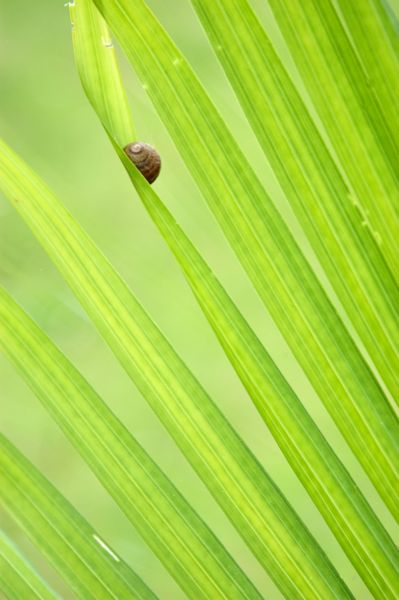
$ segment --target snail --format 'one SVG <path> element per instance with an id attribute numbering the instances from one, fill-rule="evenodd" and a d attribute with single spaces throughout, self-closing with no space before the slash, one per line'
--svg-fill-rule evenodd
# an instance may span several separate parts
<path id="1" fill-rule="evenodd" d="M 159 174 L 161 166 L 161 159 L 155 148 L 148 144 L 143 142 L 136 141 L 128 144 L 124 147 L 124 151 L 129 158 L 149 183 L 153 183 Z"/>

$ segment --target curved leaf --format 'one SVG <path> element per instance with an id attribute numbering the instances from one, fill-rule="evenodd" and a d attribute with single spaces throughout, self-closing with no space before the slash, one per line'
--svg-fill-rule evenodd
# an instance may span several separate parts
<path id="1" fill-rule="evenodd" d="M 306 595 L 310 598 L 346 598 L 350 594 L 322 550 L 252 454 L 232 428 L 106 259 L 45 185 L 2 141 L 0 147 L 0 185 L 43 246 L 127 372 L 171 434 L 183 452 L 260 562 L 264 566 L 283 592 L 293 598 Z"/>
<path id="2" fill-rule="evenodd" d="M 134 5 L 128 0 L 95 0 L 133 65 L 195 179 L 259 294 L 329 412 L 386 503 L 393 509 L 399 477 L 399 436 L 398 421 L 382 390 L 343 324 L 292 236 L 260 184 L 256 176 L 184 58 L 142 0 L 135 0 Z"/>
<path id="3" fill-rule="evenodd" d="M 112 140 L 146 208 L 179 262 L 205 314 L 215 331 L 223 347 L 258 409 L 287 458 L 360 574 L 373 591 L 386 593 L 395 589 L 398 565 L 396 549 L 356 486 L 276 367 L 258 339 L 202 258 L 176 223 L 153 189 L 147 184 L 117 145 L 117 140 L 125 140 L 130 133 L 125 124 L 129 121 L 130 113 L 113 48 L 102 44 L 102 39 L 111 40 L 101 17 L 88 1 L 79 0 L 71 9 L 75 55 L 84 89 Z M 109 118 L 114 113 L 120 116 L 117 124 Z"/>

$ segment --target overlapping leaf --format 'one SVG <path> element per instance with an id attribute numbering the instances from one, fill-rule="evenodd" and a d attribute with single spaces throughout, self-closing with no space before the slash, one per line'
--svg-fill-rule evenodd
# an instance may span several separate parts
<path id="1" fill-rule="evenodd" d="M 130 598 L 140 600 L 157 600 L 155 596 L 138 576 L 130 569 L 126 563 L 113 552 L 88 523 L 74 508 L 6 438 L 0 435 L 0 502 L 67 581 L 78 598 L 89 600 Z M 28 368 L 28 364 L 24 361 L 23 352 L 19 352 L 19 362 L 21 368 Z M 21 596 L 18 600 L 27 600 L 34 596 Z M 20 342 L 15 339 L 13 343 L 16 347 Z M 0 311 L 4 318 L 4 305 Z M 43 352 L 40 348 L 39 355 L 43 356 Z M 14 568 L 19 564 L 14 561 Z"/>
<path id="2" fill-rule="evenodd" d="M 371 563 L 380 558 L 386 543 L 390 558 L 395 564 L 395 549 L 348 475 L 258 340 L 209 268 L 152 189 L 141 177 L 117 146 L 126 143 L 132 127 L 126 128 L 130 114 L 113 49 L 109 43 L 103 44 L 103 39 L 110 40 L 109 32 L 89 1 L 79 0 L 71 9 L 75 55 L 84 89 L 123 161 L 144 204 L 183 268 L 190 284 L 226 352 L 263 417 L 273 433 L 280 446 L 358 570 L 372 589 L 387 588 L 378 574 L 381 567 Z M 120 116 L 116 124 L 109 116 L 115 113 Z M 377 531 L 381 533 L 380 542 L 372 539 Z M 391 574 L 395 579 L 395 567 Z"/>
<path id="3" fill-rule="evenodd" d="M 74 367 L 17 305 L 6 292 L 0 290 L 0 345 L 104 486 L 126 514 L 145 540 L 190 598 L 224 598 L 226 593 L 231 598 L 260 598 L 259 594 L 224 548 L 173 485 Z M 96 577 L 107 582 L 106 587 L 114 590 L 118 598 L 128 597 L 135 592 L 140 597 L 153 597 L 151 593 L 138 587 L 134 576 L 120 560 L 116 562 L 105 555 L 105 564 L 98 563 L 98 557 L 104 554 L 99 548 L 92 530 L 33 469 L 29 469 L 22 460 L 14 466 L 10 456 L 2 472 L 5 481 L 1 489 L 6 506 L 42 545 L 43 529 L 49 530 L 44 539 L 50 544 L 43 549 L 50 557 L 54 554 L 56 560 L 62 561 L 65 553 L 62 547 L 50 546 L 51 533 L 66 540 L 77 539 L 77 551 L 84 550 L 86 562 L 90 563 L 90 551 L 95 548 L 92 569 Z M 68 573 L 79 588 L 90 589 L 90 582 L 86 585 L 84 574 L 74 567 Z M 39 496 L 38 503 L 44 516 L 41 520 L 33 514 L 35 494 Z M 13 487 L 23 477 L 25 487 L 22 491 Z M 93 582 L 93 597 L 104 597 L 98 594 Z M 24 465 L 26 473 L 20 471 Z"/>
<path id="4" fill-rule="evenodd" d="M 95 0 L 114 28 L 178 146 L 237 253 L 312 382 L 392 512 L 396 512 L 398 441 L 397 421 L 382 392 L 286 228 L 180 53 L 140 0 L 133 5 L 126 0 Z M 100 252 L 43 184 L 5 145 L 0 144 L 1 183 L 126 369 L 245 540 L 288 598 L 350 598 L 350 593 L 300 520 Z M 396 549 L 367 504 L 219 283 L 156 195 L 127 160 L 120 148 L 134 139 L 134 129 L 105 24 L 98 20 L 85 0 L 78 0 L 72 12 L 86 6 L 85 34 L 76 45 L 79 69 L 87 92 L 144 203 L 183 268 L 189 282 L 230 359 L 286 455 L 375 596 L 394 599 L 398 576 Z M 148 457 L 145 461 L 128 434 L 79 375 L 7 296 L 2 293 L 6 350 L 74 443 L 190 597 L 259 597 L 249 581 Z M 379 250 L 393 268 L 392 242 L 397 222 L 389 194 L 393 189 L 394 144 L 381 98 L 365 88 L 363 73 L 349 73 L 357 59 L 347 51 L 348 61 L 337 74 L 345 93 L 334 99 L 351 98 L 354 112 L 344 126 L 358 128 L 349 143 L 357 145 L 362 122 L 368 124 L 359 154 L 365 167 L 371 149 L 376 151 L 368 182 L 383 210 L 363 212 L 366 228 L 360 232 L 357 250 L 341 254 L 350 264 L 353 290 L 360 286 L 362 293 L 350 306 L 354 323 L 356 302 L 361 298 L 364 315 L 356 323 L 365 336 L 369 322 L 368 348 L 392 390 L 395 375 L 392 301 L 394 289 Z M 308 24 L 319 23 L 323 45 L 335 35 L 345 56 L 347 40 L 329 0 L 309 1 L 304 8 Z M 125 475 L 139 455 L 144 462 L 147 478 L 157 473 L 157 489 L 148 487 L 158 500 L 151 505 L 145 476 L 134 481 Z M 15 476 L 7 481 L 8 505 L 24 506 Z M 35 472 L 9 445 L 8 471 L 18 463 L 27 467 L 28 479 Z M 356 193 L 363 191 L 354 160 L 347 167 L 348 178 Z M 346 225 L 346 243 L 353 241 L 352 221 L 344 210 L 333 226 Z M 359 103 L 363 89 L 372 100 L 369 119 Z M 334 262 L 335 275 L 343 290 L 348 272 Z M 323 56 L 339 62 L 328 44 L 320 46 Z M 365 34 L 354 28 L 353 43 L 360 49 Z M 225 2 L 194 1 L 210 10 Z M 339 144 L 337 133 L 326 118 L 328 133 Z M 57 527 L 56 514 L 39 526 Z M 376 6 L 380 0 L 361 0 L 362 8 Z M 362 199 L 361 211 L 367 211 L 372 195 Z M 366 55 L 363 67 L 371 70 L 376 64 Z M 347 190 L 342 180 L 337 189 L 343 200 Z M 144 497 L 141 513 L 131 500 Z M 77 402 L 69 407 L 64 386 Z M 328 163 L 335 183 L 340 174 Z M 160 501 L 163 522 L 155 520 Z M 352 14 L 342 11 L 350 28 Z M 362 243 L 368 258 L 360 262 Z M 390 366 L 382 364 L 383 353 L 389 358 Z M 101 578 L 101 568 L 94 569 L 94 578 Z M 356 264 L 366 269 L 356 274 Z M 108 452 L 110 439 L 115 455 Z M 224 52 L 227 38 L 218 50 Z M 99 441 L 97 425 L 104 437 Z M 380 297 L 381 315 L 376 311 Z"/>
<path id="5" fill-rule="evenodd" d="M 285 70 L 255 14 L 246 0 L 192 0 L 197 12 L 258 139 L 269 159 L 279 180 L 336 292 L 382 377 L 395 399 L 399 402 L 399 329 L 397 315 L 399 304 L 399 289 L 369 228 L 364 226 L 364 217 L 326 146 L 304 103 Z M 356 3 L 346 2 L 347 11 Z"/>
<path id="6" fill-rule="evenodd" d="M 392 131 L 389 116 L 384 114 L 373 90 L 374 82 L 368 78 L 331 0 L 295 0 L 285 3 L 275 0 L 270 0 L 270 4 L 308 91 L 321 119 L 355 195 L 353 199 L 362 211 L 364 224 L 375 236 L 395 278 L 399 281 L 399 256 L 397 250 L 397 241 L 399 237 L 399 190 L 397 177 L 399 162 L 398 141 Z M 368 39 L 367 43 L 373 45 L 373 39 Z"/>
<path id="7" fill-rule="evenodd" d="M 349 596 L 348 592 L 329 561 L 289 504 L 177 354 L 143 309 L 120 277 L 83 230 L 44 184 L 2 141 L 0 147 L 0 185 L 47 252 L 125 369 L 171 434 L 181 449 L 258 559 L 265 567 L 284 593 L 293 598 L 302 596 L 330 598 Z"/>
<path id="8" fill-rule="evenodd" d="M 23 557 L 14 545 L 3 532 L 0 532 L 0 590 L 2 590 L 8 600 L 20 600 L 24 598 L 32 600 L 56 600 L 59 598 L 46 584 L 25 558 Z"/>
<path id="9" fill-rule="evenodd" d="M 136 0 L 134 5 L 127 0 L 95 0 L 133 65 L 195 179 L 257 290 L 316 390 L 349 444 L 388 506 L 395 512 L 394 499 L 398 484 L 399 456 L 397 419 L 382 391 L 283 221 L 260 184 L 255 174 L 186 61 L 142 0 Z"/>

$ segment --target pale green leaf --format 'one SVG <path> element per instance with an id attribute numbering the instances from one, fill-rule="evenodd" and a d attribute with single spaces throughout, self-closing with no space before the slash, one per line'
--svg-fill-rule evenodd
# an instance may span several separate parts
<path id="1" fill-rule="evenodd" d="M 399 95 L 399 42 L 397 34 L 394 30 L 381 0 L 358 0 L 354 1 L 338 0 L 338 5 L 350 33 L 351 37 L 365 70 L 367 81 L 373 92 L 382 112 L 385 116 L 395 139 L 399 141 L 399 113 L 397 106 Z"/>
<path id="2" fill-rule="evenodd" d="M 373 591 L 388 593 L 395 588 L 398 575 L 395 566 L 397 559 L 395 546 L 390 540 L 345 470 L 257 338 L 199 254 L 176 223 L 153 189 L 140 176 L 136 169 L 120 150 L 116 147 L 146 208 L 180 263 L 200 304 L 233 365 L 281 448 L 355 566 Z M 123 121 L 128 122 L 130 113 L 126 100 L 113 49 L 102 44 L 102 38 L 110 39 L 101 18 L 96 19 L 96 11 L 87 0 L 79 0 L 70 11 L 74 23 L 73 36 L 76 60 L 84 89 L 115 145 L 127 139 L 126 129 L 121 120 L 117 125 L 109 119 L 109 115 L 126 113 Z"/>
<path id="3" fill-rule="evenodd" d="M 381 113 L 380 108 L 357 56 L 339 19 L 331 0 L 291 0 L 283 3 L 279 0 L 270 0 L 270 4 L 308 91 L 354 192 L 354 199 L 363 211 L 365 226 L 369 227 L 377 239 L 395 278 L 399 281 L 399 254 L 396 249 L 399 236 L 399 190 L 397 176 L 399 164 L 398 140 L 394 140 L 390 125 Z"/>
<path id="4" fill-rule="evenodd" d="M 134 297 L 123 281 L 87 235 L 45 185 L 2 141 L 0 147 L 0 185 L 47 252 L 123 366 L 253 552 L 283 592 L 291 598 L 350 598 L 350 593 L 321 549 L 289 504 L 177 354 Z"/>
<path id="5" fill-rule="evenodd" d="M 74 367 L 49 339 L 17 305 L 7 293 L 0 288 L 0 345 L 55 420 L 154 552 L 190 598 L 260 598 L 259 594 L 224 548 L 173 485 Z M 5 499 L 9 510 L 18 512 L 26 528 L 31 522 L 38 523 L 37 536 L 43 536 L 43 526 L 50 527 L 62 517 L 59 507 L 44 510 L 49 522 L 39 526 L 38 520 L 32 518 L 20 498 L 8 495 Z M 62 526 L 81 529 L 80 538 L 99 551 L 93 539 L 93 532 L 77 515 Z M 42 482 L 42 495 L 47 507 L 58 495 L 50 489 L 48 502 L 44 497 L 46 482 Z M 8 472 L 8 488 L 4 486 L 3 493 L 7 492 L 16 476 Z M 31 486 L 39 488 L 40 477 L 37 473 Z M 99 566 L 95 571 L 100 578 L 105 567 Z M 127 592 L 125 587 L 118 597 L 125 598 Z M 29 486 L 24 496 L 32 497 Z M 78 577 L 78 584 L 84 585 L 84 579 Z M 73 510 L 67 507 L 66 516 Z M 57 553 L 53 547 L 49 554 Z M 114 585 L 111 589 L 119 589 Z"/>
<path id="6" fill-rule="evenodd" d="M 25 599 L 34 600 L 57 600 L 58 596 L 46 584 L 32 566 L 20 553 L 14 545 L 3 532 L 0 531 L 0 590 L 8 600 L 21 600 Z"/>
<path id="7" fill-rule="evenodd" d="M 399 469 L 399 438 L 398 421 L 382 391 L 283 221 L 260 184 L 256 176 L 186 61 L 142 0 L 136 0 L 134 5 L 127 0 L 95 0 L 135 68 L 149 95 L 236 253 L 298 360 L 347 441 L 389 507 L 394 511 Z"/>
<path id="8" fill-rule="evenodd" d="M 133 598 L 131 599 L 154 600 L 157 598 L 136 574 L 132 571 L 124 561 L 115 554 L 82 516 L 4 436 L 0 435 L 0 501 L 4 507 L 23 529 L 46 557 L 55 567 L 72 588 L 77 597 L 86 600 Z M 32 596 L 20 596 L 20 600 L 28 600 Z"/>
<path id="9" fill-rule="evenodd" d="M 369 228 L 364 227 L 363 217 L 340 172 L 328 151 L 299 94 L 296 90 L 247 0 L 192 0 L 205 29 L 242 105 L 255 133 L 275 172 L 337 294 L 385 383 L 399 403 L 399 326 L 397 316 L 399 304 L 399 289 Z"/>

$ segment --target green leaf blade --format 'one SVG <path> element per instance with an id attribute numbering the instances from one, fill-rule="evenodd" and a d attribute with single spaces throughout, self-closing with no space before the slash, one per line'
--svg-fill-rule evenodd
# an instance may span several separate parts
<path id="1" fill-rule="evenodd" d="M 189 597 L 198 598 L 224 598 L 226 594 L 231 598 L 256 600 L 260 595 L 220 543 L 172 484 L 73 366 L 4 291 L 0 291 L 0 340 L 6 354 L 21 373 L 40 400 L 151 548 Z M 85 538 L 92 538 L 86 524 L 80 523 Z M 21 503 L 10 498 L 7 505 L 16 510 Z M 120 597 L 126 597 L 127 590 L 120 590 Z M 36 482 L 39 488 L 40 479 L 37 473 Z M 32 521 L 24 522 L 26 528 Z"/>
<path id="2" fill-rule="evenodd" d="M 330 0 L 300 2 L 295 0 L 284 5 L 277 0 L 271 0 L 270 4 L 296 64 L 346 175 L 364 215 L 365 223 L 380 241 L 380 247 L 397 281 L 399 270 L 399 257 L 396 249 L 399 232 L 399 194 L 397 178 L 399 153 L 389 127 L 382 115 L 375 97 L 369 86 L 361 65 L 349 41 Z M 306 46 L 301 42 L 306 38 Z"/>
<path id="3" fill-rule="evenodd" d="M 94 10 L 89 19 L 85 18 L 84 10 L 90 11 L 90 3 L 79 2 L 73 9 L 72 19 L 75 24 L 73 32 L 76 61 L 85 91 L 110 137 L 145 207 L 179 262 L 200 305 L 236 371 L 280 447 L 356 568 L 374 593 L 388 593 L 395 588 L 397 575 L 396 566 L 396 549 L 356 486 L 268 355 L 260 342 L 198 252 L 190 242 L 152 188 L 143 179 L 118 146 L 118 140 L 125 137 L 124 131 L 116 129 L 107 115 L 129 111 L 127 104 L 117 102 L 117 96 L 123 97 L 123 86 L 115 58 L 111 62 L 109 49 L 99 51 L 99 25 L 93 28 Z M 113 90 L 121 89 L 119 94 L 108 94 L 109 84 Z"/>
<path id="4" fill-rule="evenodd" d="M 142 308 L 121 279 L 88 237 L 46 187 L 2 142 L 0 148 L 1 184 L 17 210 L 31 228 L 125 369 L 171 434 L 183 452 L 256 556 L 283 592 L 293 598 L 306 595 L 310 598 L 344 598 L 352 596 L 322 551 L 280 492 Z"/>
<path id="5" fill-rule="evenodd" d="M 192 2 L 253 129 L 317 255 L 345 309 L 395 401 L 399 402 L 399 330 L 397 316 L 399 304 L 399 289 L 370 230 L 364 226 L 364 218 L 350 192 L 299 95 L 274 50 L 266 34 L 246 0 L 225 1 L 193 0 Z"/>
<path id="6" fill-rule="evenodd" d="M 54 593 L 47 585 L 39 575 L 19 552 L 4 533 L 0 531 L 0 589 L 8 600 L 19 600 L 27 598 L 31 600 L 56 600 L 60 597 Z"/>
<path id="7" fill-rule="evenodd" d="M 399 72 L 398 37 L 391 24 L 381 0 L 359 0 L 355 2 L 348 2 L 339 0 L 338 5 L 350 33 L 353 42 L 364 68 L 368 82 L 395 139 L 399 139 L 399 116 L 396 106 L 399 95 Z"/>
<path id="8" fill-rule="evenodd" d="M 96 90 L 95 103 L 95 110 L 100 111 L 102 122 L 107 124 L 108 130 L 114 132 L 119 146 L 123 147 L 136 139 L 135 129 L 125 90 L 123 87 L 114 85 L 115 76 L 119 78 L 119 68 L 116 60 L 111 37 L 107 26 L 104 20 L 98 18 L 96 9 L 92 5 L 91 0 L 78 0 L 69 6 L 72 29 L 72 37 L 75 54 L 75 59 L 83 88 L 90 99 L 92 90 Z M 108 98 L 111 98 L 111 104 L 120 107 L 119 111 L 110 110 Z M 79 53 L 75 50 L 79 48 Z"/>
<path id="9" fill-rule="evenodd" d="M 66 580 L 79 598 L 98 600 L 98 598 L 113 599 L 126 597 L 141 600 L 156 600 L 156 597 L 142 581 L 101 539 L 92 528 L 67 501 L 4 436 L 0 436 L 1 484 L 0 500 L 5 508 L 27 533 L 32 540 Z"/>
<path id="10" fill-rule="evenodd" d="M 392 500 L 396 494 L 399 467 L 398 422 L 385 396 L 317 280 L 304 257 L 225 125 L 181 54 L 142 1 L 137 0 L 133 6 L 126 0 L 95 0 L 97 5 L 113 30 L 135 69 L 211 208 L 259 294 L 323 402 L 358 459 L 365 468 L 387 506 L 397 513 Z"/>

